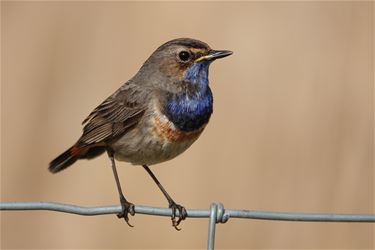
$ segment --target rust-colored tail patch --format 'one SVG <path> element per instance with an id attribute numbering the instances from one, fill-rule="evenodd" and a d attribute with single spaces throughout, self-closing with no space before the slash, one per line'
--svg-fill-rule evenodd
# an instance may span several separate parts
<path id="1" fill-rule="evenodd" d="M 56 173 L 70 166 L 71 165 L 79 158 L 77 154 L 78 153 L 77 149 L 73 149 L 76 148 L 73 146 L 54 159 L 49 165 L 49 171 L 53 173 Z"/>
<path id="2" fill-rule="evenodd" d="M 75 145 L 71 147 L 70 150 L 71 155 L 74 156 L 78 157 L 84 153 L 84 151 L 86 151 L 88 150 L 84 147 L 80 147 Z"/>
<path id="3" fill-rule="evenodd" d="M 56 173 L 68 167 L 73 164 L 73 163 L 79 159 L 91 159 L 96 157 L 100 155 L 105 152 L 106 148 L 105 146 L 101 145 L 90 145 L 92 146 L 84 145 L 79 145 L 79 143 L 76 143 L 76 144 L 54 159 L 49 165 L 49 169 L 52 173 Z"/>

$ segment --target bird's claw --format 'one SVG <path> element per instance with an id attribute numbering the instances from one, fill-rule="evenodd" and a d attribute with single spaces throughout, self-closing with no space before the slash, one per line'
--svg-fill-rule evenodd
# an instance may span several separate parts
<path id="1" fill-rule="evenodd" d="M 178 231 L 182 230 L 177 226 L 181 223 L 181 221 L 186 219 L 187 215 L 186 209 L 182 206 L 178 204 L 174 203 L 176 202 L 171 202 L 168 207 L 172 209 L 172 214 L 171 218 L 172 222 L 172 226 Z M 178 218 L 176 214 L 177 209 L 179 213 L 178 216 Z"/>
<path id="2" fill-rule="evenodd" d="M 129 223 L 129 218 L 128 214 L 134 216 L 135 214 L 134 204 L 131 203 L 126 200 L 124 196 L 120 197 L 120 202 L 122 207 L 122 211 L 119 213 L 117 215 L 118 218 L 123 218 L 128 225 L 128 226 L 133 227 L 135 227 Z"/>

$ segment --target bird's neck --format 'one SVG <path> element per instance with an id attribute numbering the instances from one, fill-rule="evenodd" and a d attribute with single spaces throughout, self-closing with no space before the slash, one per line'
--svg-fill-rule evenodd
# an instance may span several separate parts
<path id="1" fill-rule="evenodd" d="M 190 132 L 199 129 L 207 123 L 212 113 L 213 99 L 211 91 L 208 84 L 208 74 L 209 62 L 199 62 L 192 65 L 187 71 L 185 75 L 185 82 L 188 86 L 186 91 L 182 91 L 181 93 L 172 95 L 168 98 L 165 109 L 165 114 L 171 122 L 172 121 L 177 128 L 183 131 Z"/>

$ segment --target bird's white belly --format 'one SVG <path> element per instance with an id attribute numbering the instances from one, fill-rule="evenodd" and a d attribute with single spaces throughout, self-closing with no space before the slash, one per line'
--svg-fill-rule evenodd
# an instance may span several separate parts
<path id="1" fill-rule="evenodd" d="M 179 131 L 164 115 L 153 113 L 148 119 L 144 119 L 136 128 L 128 132 L 117 141 L 112 144 L 112 146 L 115 152 L 115 158 L 120 161 L 124 161 L 129 162 L 135 165 L 152 165 L 169 160 L 179 155 L 192 145 L 192 144 L 199 136 L 203 130 L 204 126 L 198 130 L 190 132 Z"/>

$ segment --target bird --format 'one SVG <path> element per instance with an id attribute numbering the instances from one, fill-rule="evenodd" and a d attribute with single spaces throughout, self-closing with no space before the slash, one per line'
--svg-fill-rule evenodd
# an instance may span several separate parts
<path id="1" fill-rule="evenodd" d="M 213 50 L 207 43 L 191 38 L 178 38 L 167 42 L 158 47 L 144 63 L 136 74 L 92 111 L 82 123 L 83 127 L 82 135 L 75 144 L 50 162 L 48 169 L 53 173 L 59 172 L 69 167 L 78 160 L 95 158 L 102 154 L 107 153 L 116 183 L 122 210 L 116 217 L 124 219 L 130 227 L 129 215 L 135 215 L 134 204 L 128 201 L 123 194 L 117 171 L 116 161 L 122 161 L 143 167 L 157 185 L 167 200 L 172 213 L 171 218 L 174 229 L 180 230 L 179 225 L 187 216 L 186 208 L 175 202 L 167 192 L 151 170 L 149 166 L 170 160 L 181 154 L 193 144 L 202 133 L 208 123 L 213 111 L 213 95 L 209 85 L 208 77 L 210 64 L 217 59 L 231 55 L 234 52 L 227 50 Z"/>

